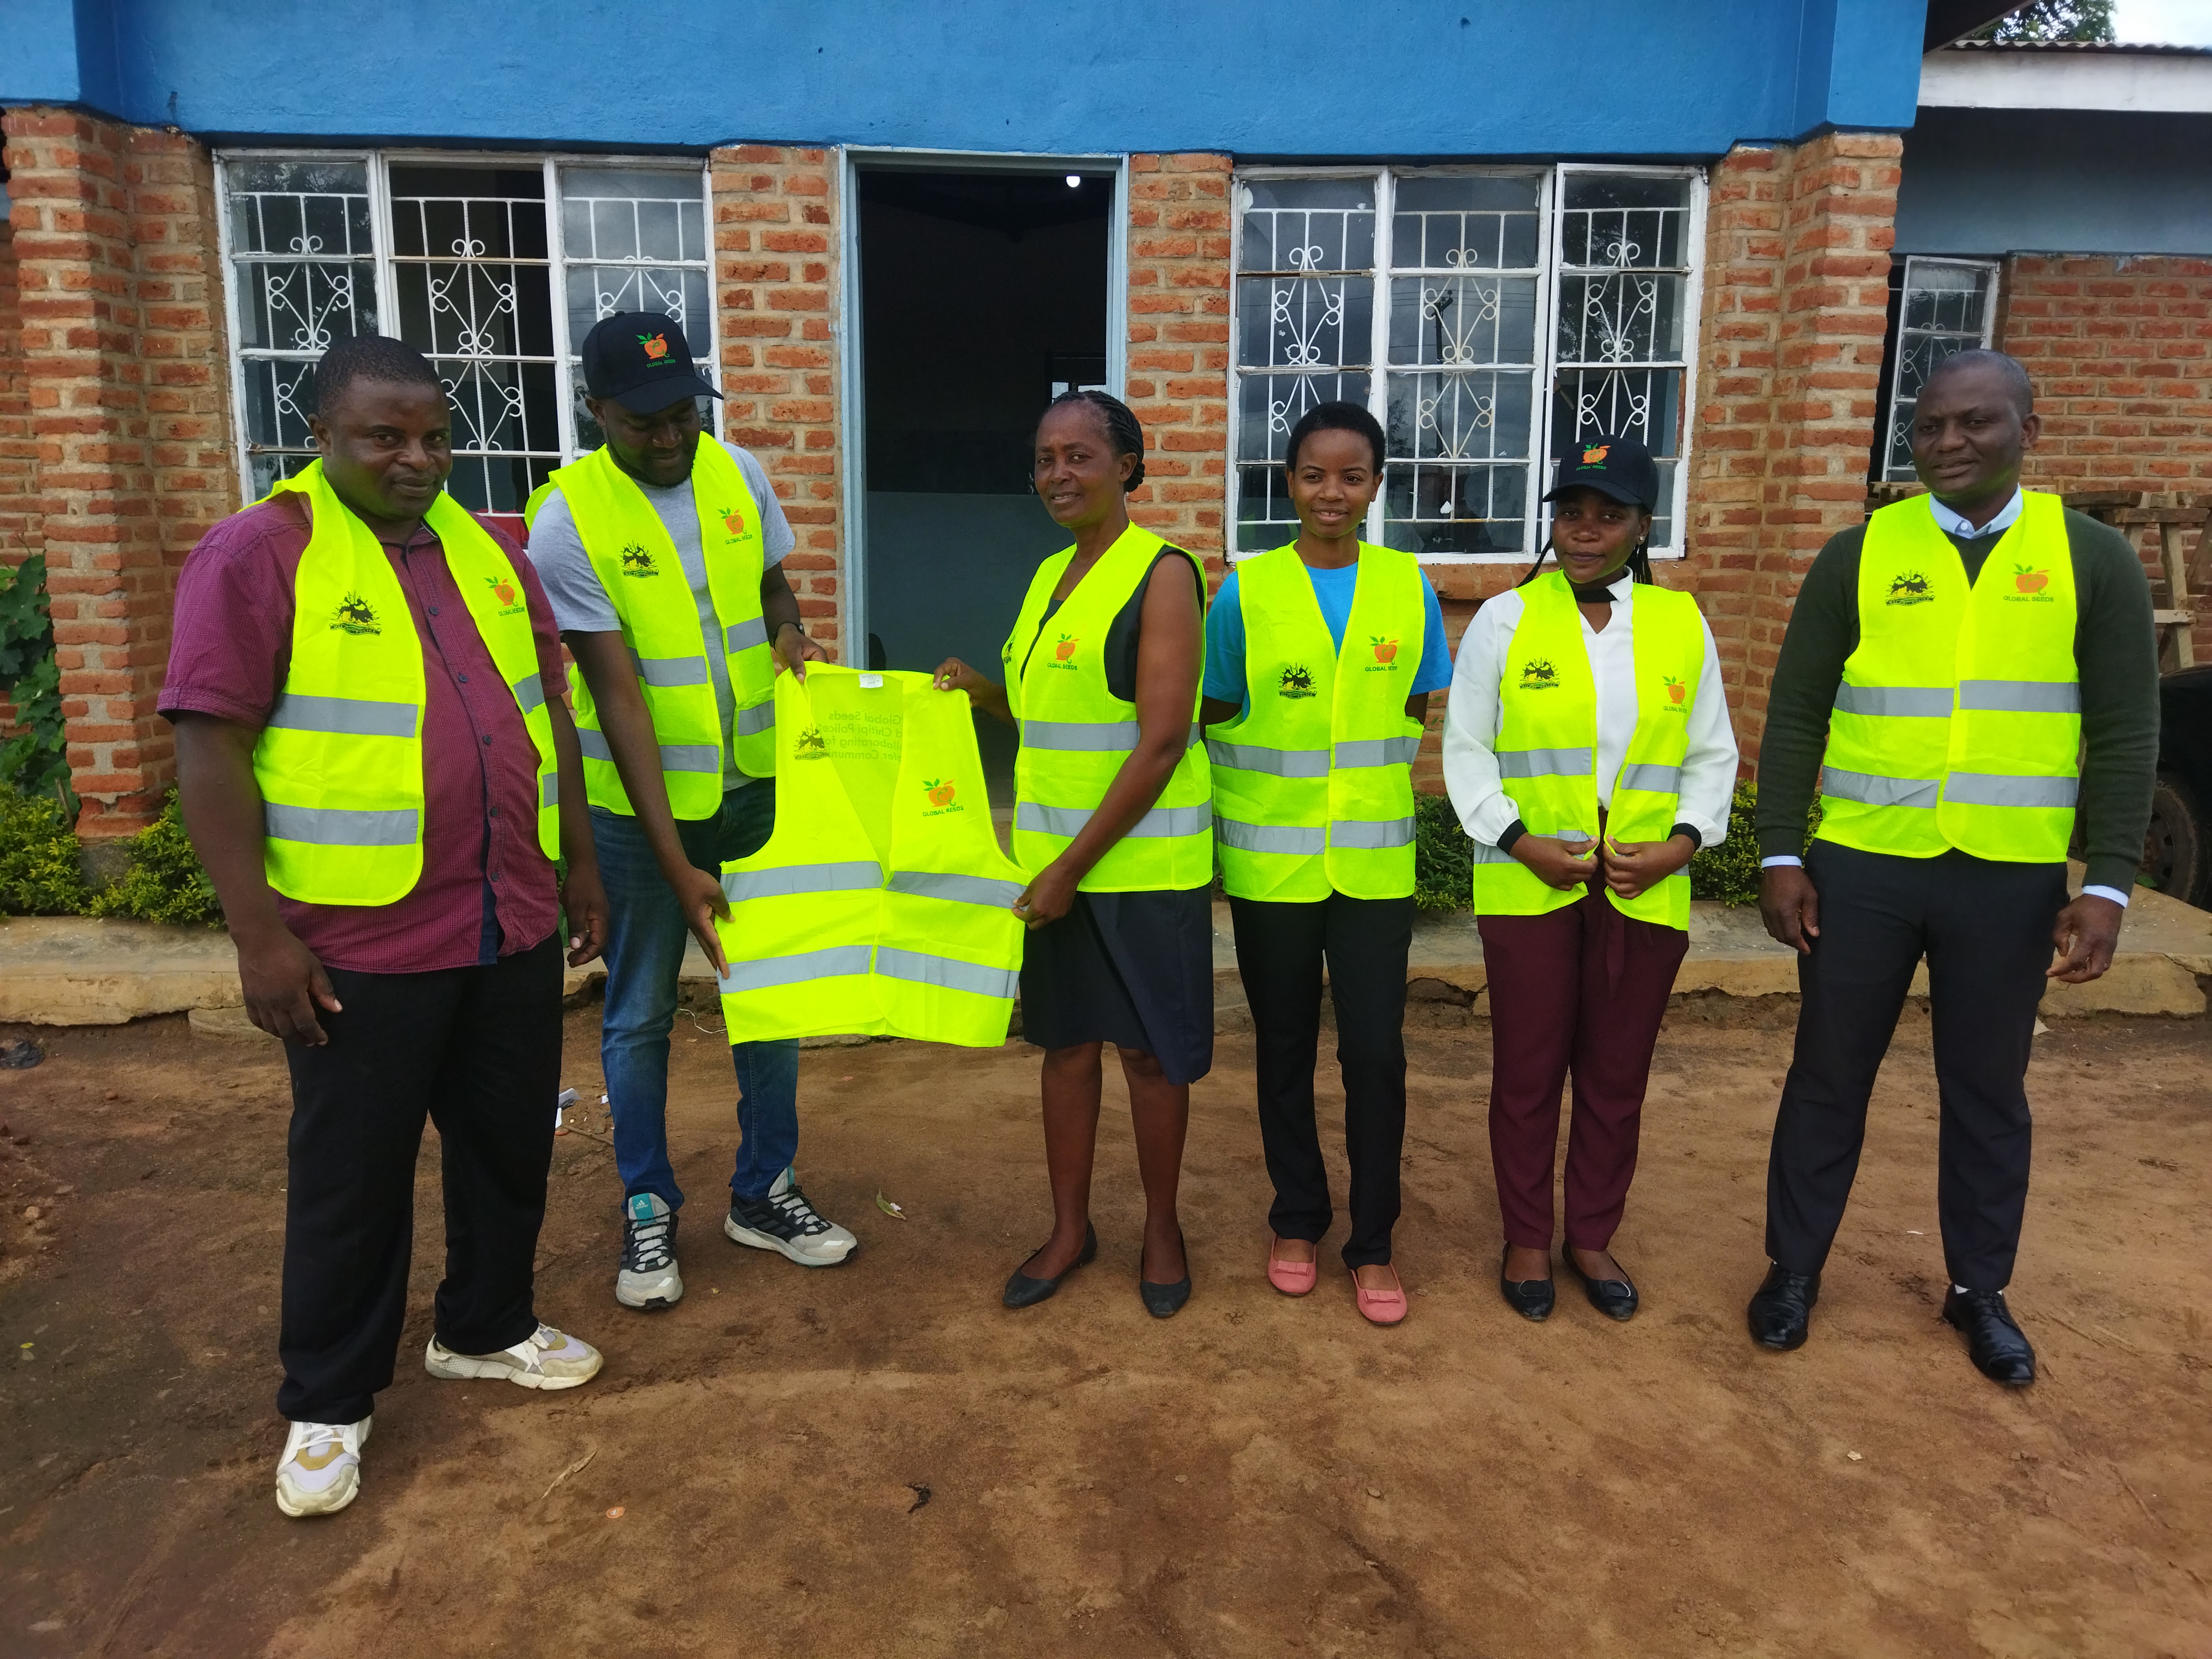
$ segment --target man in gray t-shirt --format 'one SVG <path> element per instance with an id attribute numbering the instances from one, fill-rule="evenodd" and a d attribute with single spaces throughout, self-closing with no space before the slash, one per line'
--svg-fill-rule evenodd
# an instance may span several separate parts
<path id="1" fill-rule="evenodd" d="M 806 637 L 781 563 L 795 538 L 757 459 L 704 434 L 699 397 L 719 395 L 694 366 L 680 325 L 664 314 L 625 313 L 601 320 L 582 345 L 587 406 L 607 436 L 605 449 L 557 473 L 533 510 L 529 550 L 592 699 L 586 757 L 612 764 L 619 789 L 602 767 L 586 767 L 592 829 L 611 915 L 601 1052 L 624 1197 L 625 1243 L 615 1293 L 626 1307 L 667 1307 L 684 1293 L 673 1241 L 683 1197 L 671 1166 L 665 1127 L 668 1044 L 687 933 L 696 938 L 719 973 L 727 969 L 714 924 L 728 915 L 718 874 L 724 861 L 758 851 L 775 827 L 774 779 L 748 777 L 737 758 L 750 732 L 739 704 L 759 702 L 765 684 L 758 658 L 737 655 L 738 641 L 769 641 L 777 670 L 799 673 L 829 653 Z M 797 1042 L 735 1043 L 740 1135 L 724 1234 L 806 1266 L 836 1266 L 855 1248 L 854 1235 L 816 1212 L 795 1182 Z M 635 509 L 638 496 L 651 508 L 690 589 L 700 629 L 696 636 L 665 585 L 599 575 L 666 574 L 665 548 Z M 719 728 L 720 791 L 701 780 L 704 709 L 695 693 L 711 684 Z M 748 594 L 758 584 L 759 614 L 720 615 L 713 590 Z M 711 549 L 702 545 L 701 504 L 733 526 L 732 538 Z M 657 731 L 656 711 L 692 723 L 697 729 Z M 700 643 L 670 655 L 676 635 Z M 750 684 L 732 685 L 733 661 Z"/>

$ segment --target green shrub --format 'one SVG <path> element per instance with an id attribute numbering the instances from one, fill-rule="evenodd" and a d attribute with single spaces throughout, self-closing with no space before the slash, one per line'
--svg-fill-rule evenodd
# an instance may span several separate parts
<path id="1" fill-rule="evenodd" d="M 1415 796 L 1416 903 L 1419 910 L 1430 912 L 1461 912 L 1470 908 L 1473 846 L 1447 796 L 1417 793 Z"/>
<path id="2" fill-rule="evenodd" d="M 219 923 L 222 914 L 214 888 L 199 862 L 183 824 L 176 792 L 172 789 L 155 823 L 123 843 L 131 862 L 127 874 L 92 897 L 86 913 L 97 916 L 125 916 L 170 924 Z"/>
<path id="3" fill-rule="evenodd" d="M 21 915 L 81 915 L 89 896 L 80 866 L 78 843 L 59 800 L 44 795 L 27 796 L 0 787 L 0 913 Z"/>
<path id="4" fill-rule="evenodd" d="M 1694 855 L 1689 866 L 1692 896 L 1702 899 L 1717 899 L 1731 905 L 1756 903 L 1759 896 L 1760 856 L 1754 824 L 1756 785 L 1747 781 L 1739 783 L 1732 794 L 1727 839 L 1718 847 L 1703 848 Z M 1820 821 L 1820 809 L 1816 795 L 1808 817 L 1806 836 L 1808 845 Z"/>
<path id="5" fill-rule="evenodd" d="M 19 732 L 0 745 L 0 785 L 27 797 L 52 795 L 61 806 L 64 824 L 74 820 L 78 803 L 70 783 L 65 732 L 47 598 L 44 554 L 33 554 L 12 570 L 0 570 L 0 694 L 15 702 Z"/>

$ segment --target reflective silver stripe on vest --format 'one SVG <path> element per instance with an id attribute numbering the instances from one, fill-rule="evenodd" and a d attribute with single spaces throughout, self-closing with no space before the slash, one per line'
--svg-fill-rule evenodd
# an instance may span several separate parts
<path id="1" fill-rule="evenodd" d="M 1297 827 L 1255 824 L 1215 815 L 1216 834 L 1222 847 L 1246 852 L 1298 856 L 1319 855 L 1326 851 L 1328 832 L 1321 827 Z"/>
<path id="2" fill-rule="evenodd" d="M 557 772 L 549 772 L 541 776 L 541 807 L 557 807 L 560 799 L 559 779 Z"/>
<path id="3" fill-rule="evenodd" d="M 1630 763 L 1623 766 L 1620 774 L 1617 787 L 1620 788 L 1663 793 L 1679 793 L 1683 768 L 1680 766 L 1650 763 Z"/>
<path id="4" fill-rule="evenodd" d="M 1417 756 L 1420 739 L 1415 736 L 1379 739 L 1337 742 L 1333 746 L 1333 763 L 1339 769 L 1375 768 L 1397 764 L 1410 764 Z"/>
<path id="5" fill-rule="evenodd" d="M 1022 883 L 952 873 L 902 871 L 891 873 L 888 890 L 896 892 L 1003 908 L 1010 907 L 1024 890 Z"/>
<path id="6" fill-rule="evenodd" d="M 1998 680 L 1966 680 L 1958 684 L 1959 706 L 1962 710 L 2077 714 L 2081 712 L 2080 688 L 2077 683 Z"/>
<path id="7" fill-rule="evenodd" d="M 775 722 L 773 700 L 737 710 L 735 717 L 735 734 L 740 737 L 753 736 L 774 728 Z"/>
<path id="8" fill-rule="evenodd" d="M 1584 776 L 1595 775 L 1595 748 L 1558 748 L 1496 751 L 1496 757 L 1502 778 L 1528 778 L 1542 776 Z"/>
<path id="9" fill-rule="evenodd" d="M 1018 986 L 1018 971 L 885 946 L 877 948 L 876 971 L 881 975 L 943 988 L 955 989 L 994 999 L 1012 999 Z"/>
<path id="10" fill-rule="evenodd" d="M 632 654 L 638 675 L 647 685 L 658 688 L 670 688 L 709 684 L 711 670 L 704 658 L 690 656 L 649 659 L 644 658 L 633 650 Z"/>
<path id="11" fill-rule="evenodd" d="M 1835 712 L 1875 716 L 1949 719 L 1952 712 L 1952 692 L 1948 687 L 1880 687 L 1844 684 L 1838 687 L 1832 706 Z"/>
<path id="12" fill-rule="evenodd" d="M 1337 848 L 1367 850 L 1389 849 L 1411 844 L 1414 837 L 1414 818 L 1409 817 L 1381 821 L 1333 821 L 1329 830 L 1329 844 Z"/>
<path id="13" fill-rule="evenodd" d="M 767 645 L 769 641 L 765 618 L 756 617 L 730 626 L 726 630 L 726 653 L 733 654 L 746 649 Z"/>
<path id="14" fill-rule="evenodd" d="M 347 735 L 411 738 L 416 734 L 418 709 L 413 703 L 303 695 L 287 692 L 279 697 L 266 723 L 269 727 Z"/>
<path id="15" fill-rule="evenodd" d="M 1328 750 L 1284 750 L 1210 739 L 1205 743 L 1210 761 L 1216 766 L 1290 778 L 1321 778 L 1328 775 L 1330 758 Z"/>
<path id="16" fill-rule="evenodd" d="M 663 772 L 697 772 L 719 773 L 721 769 L 721 753 L 718 745 L 663 745 L 659 750 Z M 578 727 L 577 733 L 580 749 L 584 757 L 613 764 L 612 752 L 604 733 L 593 728 Z"/>
<path id="17" fill-rule="evenodd" d="M 1213 817 L 1209 805 L 1169 808 L 1156 807 L 1145 814 L 1124 837 L 1166 838 L 1195 834 L 1206 830 Z M 1047 806 L 1035 802 L 1018 802 L 1016 819 L 1017 830 L 1072 839 L 1086 823 L 1095 810 Z"/>
<path id="18" fill-rule="evenodd" d="M 1511 852 L 1503 850 L 1492 844 L 1477 842 L 1474 848 L 1471 862 L 1477 864 L 1516 864 L 1520 862 Z M 1568 846 L 1579 846 L 1595 839 L 1584 832 L 1570 830 L 1540 838 L 1555 839 Z M 1524 830 L 1524 835 L 1540 833 Z"/>
<path id="19" fill-rule="evenodd" d="M 883 884 L 882 866 L 873 860 L 855 860 L 784 866 L 757 871 L 725 873 L 720 881 L 725 896 L 732 902 L 752 898 L 787 896 L 802 894 L 875 890 Z"/>
<path id="20" fill-rule="evenodd" d="M 329 808 L 310 809 L 264 801 L 264 832 L 270 838 L 325 846 L 377 847 L 412 846 L 416 840 L 417 813 L 413 808 L 381 811 Z"/>
<path id="21" fill-rule="evenodd" d="M 1902 806 L 1932 809 L 1939 804 L 1940 787 L 1939 781 L 1896 778 L 1857 773 L 1824 766 L 1821 775 L 1820 793 L 1835 798 L 1876 806 Z"/>
<path id="22" fill-rule="evenodd" d="M 2026 808 L 2070 808 L 2076 803 L 2079 780 L 2070 777 L 1995 775 L 1955 772 L 1949 774 L 1943 783 L 1943 799 L 1949 804 Z"/>
<path id="23" fill-rule="evenodd" d="M 512 689 L 520 710 L 526 716 L 544 703 L 545 699 L 540 673 L 533 672 L 513 685 Z"/>
<path id="24" fill-rule="evenodd" d="M 1020 728 L 1020 742 L 1030 748 L 1063 751 L 1095 752 L 1126 751 L 1133 748 L 1140 734 L 1137 721 L 1087 722 L 1024 720 Z"/>
<path id="25" fill-rule="evenodd" d="M 730 964 L 730 973 L 717 981 L 723 994 L 739 994 L 837 976 L 866 975 L 869 966 L 871 949 L 866 945 L 830 948 Z"/>

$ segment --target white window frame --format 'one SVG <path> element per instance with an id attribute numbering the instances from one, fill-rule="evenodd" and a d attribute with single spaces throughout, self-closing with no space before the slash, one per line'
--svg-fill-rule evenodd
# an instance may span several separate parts
<path id="1" fill-rule="evenodd" d="M 237 471 L 244 499 L 254 499 L 253 455 L 246 394 L 246 365 L 249 361 L 300 358 L 297 350 L 241 346 L 238 257 L 232 242 L 228 167 L 240 162 L 295 160 L 365 165 L 379 331 L 391 333 L 398 325 L 398 266 L 424 262 L 420 256 L 397 256 L 389 178 L 391 168 L 427 165 L 543 170 L 547 253 L 545 259 L 501 259 L 491 263 L 541 268 L 546 270 L 553 356 L 501 357 L 501 361 L 550 364 L 554 372 L 556 430 L 560 464 L 574 462 L 590 447 L 578 442 L 577 342 L 570 338 L 566 295 L 571 262 L 565 249 L 560 171 L 566 167 L 697 175 L 704 244 L 701 260 L 635 259 L 639 266 L 696 268 L 704 271 L 708 315 L 704 330 L 689 326 L 686 335 L 710 382 L 720 386 L 720 329 L 710 166 L 704 158 L 490 150 L 284 147 L 222 149 L 214 155 L 222 285 L 228 331 L 228 362 Z M 517 454 L 550 455 L 551 451 L 456 451 L 459 459 Z M 710 429 L 722 430 L 722 403 L 711 399 Z M 620 265 L 618 259 L 578 258 L 576 265 Z"/>
<path id="2" fill-rule="evenodd" d="M 1239 167 L 1232 173 L 1228 459 L 1224 526 L 1231 562 L 1258 550 L 1237 549 L 1243 402 L 1238 362 L 1243 217 L 1242 183 L 1258 180 L 1363 179 L 1374 189 L 1374 266 L 1364 277 L 1374 284 L 1367 407 L 1387 428 L 1389 377 L 1419 370 L 1389 362 L 1395 187 L 1400 179 L 1459 176 L 1541 177 L 1528 488 L 1524 506 L 1523 543 L 1519 551 L 1423 553 L 1419 562 L 1431 565 L 1526 562 L 1542 544 L 1547 514 L 1539 498 L 1549 486 L 1559 324 L 1558 312 L 1565 177 L 1577 173 L 1681 179 L 1691 182 L 1684 235 L 1683 389 L 1669 515 L 1673 540 L 1649 550 L 1654 558 L 1681 558 L 1686 551 L 1686 508 L 1696 404 L 1704 277 L 1708 175 L 1703 167 L 1575 162 L 1423 166 Z M 1368 540 L 1381 542 L 1384 531 L 1385 495 L 1379 490 L 1364 532 Z"/>
<path id="3" fill-rule="evenodd" d="M 1918 477 L 1912 465 L 1893 466 L 1890 458 L 1894 439 L 1899 382 L 1909 337 L 1956 336 L 1955 330 L 1909 330 L 1906 321 L 1917 267 L 1940 266 L 1978 270 L 1988 275 L 1987 301 L 1981 319 L 1978 347 L 1985 350 L 1992 345 L 2002 265 L 1999 259 L 1914 254 L 1902 256 L 1897 317 L 1889 343 L 1888 374 L 1875 434 L 1876 453 L 1874 470 L 1879 481 L 1885 483 L 1912 483 Z"/>

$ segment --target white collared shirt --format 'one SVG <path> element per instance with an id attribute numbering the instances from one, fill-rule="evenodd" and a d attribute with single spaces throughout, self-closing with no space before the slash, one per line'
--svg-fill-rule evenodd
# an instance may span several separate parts
<path id="1" fill-rule="evenodd" d="M 1485 602 L 1469 623 L 1460 644 L 1444 724 L 1442 763 L 1449 798 L 1471 838 L 1492 847 L 1522 814 L 1500 778 L 1494 747 L 1503 714 L 1499 690 L 1509 645 L 1526 607 L 1516 589 Z M 1692 703 L 1676 820 L 1695 829 L 1705 848 L 1724 841 L 1738 761 L 1713 635 L 1700 617 L 1705 656 Z M 1607 625 L 1598 630 L 1577 613 L 1596 692 L 1597 730 L 1595 769 L 1599 804 L 1606 806 L 1634 732 L 1638 713 L 1632 635 L 1636 605 L 1635 583 L 1626 570 L 1607 587 L 1615 598 Z"/>

